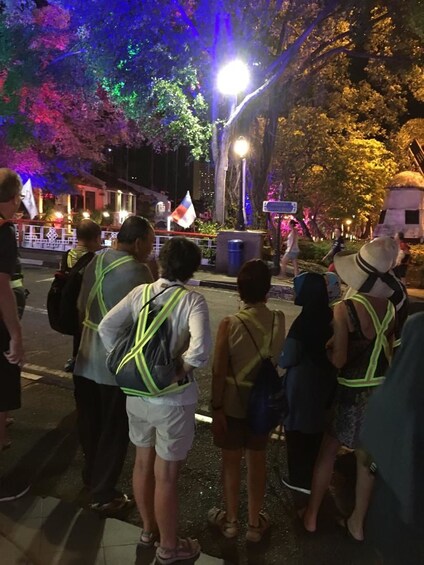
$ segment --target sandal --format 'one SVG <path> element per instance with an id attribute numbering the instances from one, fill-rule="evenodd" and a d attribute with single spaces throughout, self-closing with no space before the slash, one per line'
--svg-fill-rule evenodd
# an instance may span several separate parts
<path id="1" fill-rule="evenodd" d="M 259 514 L 259 522 L 258 526 L 248 525 L 248 529 L 246 535 L 246 539 L 247 541 L 256 543 L 261 541 L 266 531 L 271 527 L 271 523 L 269 515 L 266 512 L 262 511 Z"/>
<path id="2" fill-rule="evenodd" d="M 196 539 L 186 538 L 178 538 L 176 548 L 166 548 L 159 546 L 156 551 L 156 560 L 162 565 L 166 565 L 182 561 L 193 559 L 198 557 L 201 551 L 200 544 Z"/>
<path id="3" fill-rule="evenodd" d="M 215 507 L 208 511 L 208 522 L 209 524 L 218 528 L 224 537 L 228 539 L 235 538 L 238 534 L 238 521 L 228 521 L 226 518 L 226 512 L 223 510 Z"/>
<path id="4" fill-rule="evenodd" d="M 147 549 L 153 547 L 157 541 L 158 541 L 159 537 L 157 532 L 149 532 L 142 529 L 141 531 L 140 538 L 138 543 L 138 547 Z"/>

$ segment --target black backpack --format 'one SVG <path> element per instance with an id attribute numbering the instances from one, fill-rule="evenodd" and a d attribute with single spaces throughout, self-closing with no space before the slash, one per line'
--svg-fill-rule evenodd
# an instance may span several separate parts
<path id="1" fill-rule="evenodd" d="M 172 333 L 172 326 L 168 316 L 187 291 L 179 285 L 171 285 L 143 303 L 138 319 L 133 323 L 119 340 L 108 356 L 106 363 L 109 371 L 115 375 L 116 381 L 126 395 L 133 396 L 139 396 L 154 397 L 183 390 L 189 381 L 174 383 L 175 374 L 178 369 L 177 362 L 171 356 L 170 348 Z M 140 317 L 145 309 L 147 313 L 145 333 L 153 332 L 142 348 L 137 341 Z M 141 349 L 151 378 L 146 379 L 140 371 L 135 352 Z M 173 287 L 178 288 L 163 306 L 154 303 L 155 299 L 164 292 Z M 144 292 L 148 295 L 150 285 L 146 285 Z"/>
<path id="2" fill-rule="evenodd" d="M 47 297 L 47 309 L 50 326 L 53 330 L 66 335 L 78 335 L 80 332 L 80 326 L 79 315 L 77 307 L 77 301 L 81 287 L 83 271 L 93 258 L 95 254 L 91 251 L 84 254 L 70 270 L 66 270 L 66 255 L 62 265 L 62 269 L 56 272 Z"/>
<path id="3" fill-rule="evenodd" d="M 240 316 L 235 316 L 241 321 L 248 333 L 261 359 L 260 366 L 250 392 L 247 409 L 247 419 L 249 427 L 254 434 L 265 435 L 282 423 L 287 411 L 287 403 L 283 386 L 283 380 L 278 374 L 277 370 L 270 357 L 263 358 L 260 351 L 247 325 Z M 274 313 L 271 335 L 270 347 L 272 343 L 275 315 Z M 237 382 L 234 375 L 234 380 L 238 389 Z"/>

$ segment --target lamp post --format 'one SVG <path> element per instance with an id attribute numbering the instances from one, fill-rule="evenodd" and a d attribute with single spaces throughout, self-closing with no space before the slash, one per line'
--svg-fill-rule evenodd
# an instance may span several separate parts
<path id="1" fill-rule="evenodd" d="M 228 114 L 228 121 L 232 118 L 237 106 L 237 95 L 245 90 L 249 84 L 250 76 L 249 70 L 246 64 L 242 61 L 238 59 L 230 62 L 221 68 L 217 75 L 216 89 L 222 94 L 229 97 L 230 103 Z M 228 150 L 230 146 L 230 137 L 232 128 L 223 126 L 220 138 L 220 147 L 218 150 L 218 165 L 216 165 L 215 178 L 220 188 L 219 193 L 215 194 L 216 202 L 216 208 L 222 216 L 223 220 L 225 217 L 225 177 L 228 166 Z"/>
<path id="2" fill-rule="evenodd" d="M 242 181 L 240 186 L 239 195 L 239 204 L 237 218 L 237 222 L 236 229 L 241 231 L 245 230 L 246 217 L 245 208 L 246 186 L 246 156 L 249 150 L 249 142 L 245 138 L 241 136 L 235 141 L 233 149 L 236 154 L 241 158 L 242 162 Z"/>

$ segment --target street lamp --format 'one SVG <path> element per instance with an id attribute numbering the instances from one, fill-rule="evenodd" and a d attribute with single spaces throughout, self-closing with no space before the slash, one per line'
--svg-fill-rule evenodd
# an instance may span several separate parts
<path id="1" fill-rule="evenodd" d="M 250 75 L 247 65 L 242 61 L 237 59 L 226 64 L 219 72 L 217 78 L 217 87 L 220 92 L 225 95 L 236 95 L 246 89 L 249 83 Z"/>
<path id="2" fill-rule="evenodd" d="M 236 229 L 241 231 L 245 230 L 246 217 L 245 210 L 246 184 L 246 156 L 249 150 L 249 142 L 245 138 L 241 136 L 235 141 L 233 149 L 236 154 L 241 158 L 242 162 L 242 180 L 240 189 L 239 194 L 239 203 Z"/>

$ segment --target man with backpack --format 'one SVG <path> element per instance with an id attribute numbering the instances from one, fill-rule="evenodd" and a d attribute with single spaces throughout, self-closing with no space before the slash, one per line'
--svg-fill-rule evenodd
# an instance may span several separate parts
<path id="1" fill-rule="evenodd" d="M 150 271 L 144 263 L 151 252 L 154 240 L 154 231 L 147 219 L 137 216 L 130 216 L 122 225 L 117 237 L 117 249 L 107 249 L 99 252 L 85 269 L 78 301 L 78 307 L 83 323 L 82 337 L 75 364 L 74 375 L 75 398 L 78 416 L 78 430 L 85 458 L 83 473 L 83 481 L 90 491 L 92 501 L 90 507 L 94 510 L 105 513 L 114 513 L 128 504 L 129 500 L 128 496 L 117 491 L 116 487 L 126 455 L 128 442 L 128 420 L 125 407 L 126 399 L 124 394 L 116 384 L 115 376 L 106 368 L 106 352 L 98 332 L 98 327 L 105 314 L 136 286 L 154 281 Z"/>
<path id="2" fill-rule="evenodd" d="M 19 409 L 21 405 L 20 367 L 24 356 L 19 310 L 22 312 L 25 304 L 25 292 L 23 287 L 14 226 L 11 220 L 19 208 L 21 202 L 22 180 L 12 169 L 0 168 L 0 452 L 10 445 L 6 436 L 7 415 L 9 410 Z M 16 471 L 13 477 L 4 477 L 0 479 L 0 502 L 14 500 L 25 494 L 29 489 L 29 483 L 19 481 Z"/>
<path id="3" fill-rule="evenodd" d="M 200 265 L 201 251 L 195 243 L 184 237 L 174 237 L 166 242 L 159 254 L 161 277 L 151 285 L 143 285 L 136 288 L 106 315 L 100 325 L 99 331 L 107 350 L 113 349 L 126 341 L 130 342 L 117 368 L 117 378 L 126 393 L 131 442 L 136 446 L 136 458 L 133 475 L 134 494 L 143 524 L 139 547 L 153 547 L 156 541 L 160 542 L 155 557 L 159 563 L 172 563 L 195 558 L 200 552 L 199 542 L 192 538 L 181 539 L 177 537 L 178 513 L 177 483 L 180 469 L 191 447 L 194 438 L 195 414 L 198 392 L 192 370 L 206 365 L 211 347 L 211 338 L 208 309 L 205 298 L 197 292 L 187 290 L 184 286 Z M 163 331 L 160 322 L 167 324 Z M 115 356 L 113 350 L 108 358 Z M 157 352 L 163 348 L 162 356 Z M 130 370 L 125 373 L 126 364 Z"/>
<path id="4" fill-rule="evenodd" d="M 95 253 L 101 249 L 101 228 L 97 223 L 90 219 L 84 219 L 78 225 L 76 230 L 77 242 L 76 247 L 68 251 L 63 255 L 60 267 L 60 272 L 69 276 L 72 270 L 78 264 L 81 268 L 74 273 L 79 280 L 75 282 L 75 286 L 79 284 L 80 279 L 84 269 L 92 259 Z M 64 369 L 67 373 L 73 371 L 81 337 L 81 333 L 78 329 L 73 335 L 73 348 L 72 357 L 67 360 Z M 74 304 L 70 304 L 69 297 L 63 296 L 62 299 L 74 309 Z M 68 312 L 68 316 L 73 314 Z"/>

